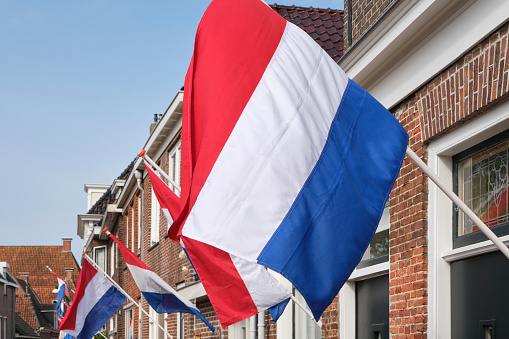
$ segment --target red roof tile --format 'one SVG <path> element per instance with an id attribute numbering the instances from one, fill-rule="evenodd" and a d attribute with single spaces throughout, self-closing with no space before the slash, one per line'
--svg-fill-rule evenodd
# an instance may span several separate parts
<path id="1" fill-rule="evenodd" d="M 57 298 L 56 294 L 51 292 L 58 286 L 57 280 L 45 266 L 48 266 L 63 279 L 65 279 L 65 269 L 69 268 L 73 268 L 72 277 L 72 281 L 67 284 L 74 290 L 77 282 L 80 270 L 79 266 L 71 252 L 63 252 L 63 246 L 0 246 L 0 261 L 6 261 L 10 265 L 9 270 L 10 274 L 20 280 L 20 272 L 24 272 L 29 273 L 28 282 L 43 304 L 48 304 Z"/>
<path id="2" fill-rule="evenodd" d="M 315 8 L 311 7 L 307 8 L 274 4 L 269 6 L 288 21 L 296 25 L 308 33 L 333 59 L 337 62 L 343 54 L 343 48 L 344 44 L 343 35 L 343 10 L 323 9 Z"/>

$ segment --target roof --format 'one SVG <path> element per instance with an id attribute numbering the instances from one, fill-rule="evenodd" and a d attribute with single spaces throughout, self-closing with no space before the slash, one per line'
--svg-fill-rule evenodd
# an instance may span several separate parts
<path id="1" fill-rule="evenodd" d="M 36 331 L 32 328 L 17 314 L 15 316 L 15 329 L 16 335 L 22 338 L 39 338 L 39 336 Z"/>
<path id="2" fill-rule="evenodd" d="M 113 183 L 107 190 L 88 211 L 87 214 L 104 214 L 107 208 L 107 205 L 115 202 L 115 198 L 111 191 Z M 116 180 L 124 180 L 128 178 L 133 168 L 135 162 L 137 158 L 135 158 L 128 166 L 119 176 Z"/>
<path id="3" fill-rule="evenodd" d="M 344 44 L 343 35 L 343 11 L 341 10 L 313 8 L 313 7 L 306 8 L 300 7 L 274 4 L 269 6 L 288 21 L 296 25 L 305 31 L 309 35 L 337 62 L 343 54 L 343 48 Z"/>
<path id="4" fill-rule="evenodd" d="M 71 251 L 67 252 L 63 252 L 63 246 L 0 246 L 0 261 L 5 261 L 9 263 L 9 273 L 19 281 L 22 280 L 19 272 L 25 272 L 29 274 L 28 281 L 30 285 L 43 304 L 49 304 L 58 297 L 52 292 L 58 285 L 57 280 L 45 266 L 48 266 L 63 279 L 65 279 L 65 269 L 73 268 L 72 279 L 68 284 L 74 290 L 78 279 L 80 268 Z"/>

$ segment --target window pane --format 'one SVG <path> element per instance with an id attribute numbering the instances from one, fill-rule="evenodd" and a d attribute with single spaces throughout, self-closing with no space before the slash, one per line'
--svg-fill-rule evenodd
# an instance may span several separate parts
<path id="1" fill-rule="evenodd" d="M 376 233 L 372 239 L 367 249 L 362 258 L 362 261 L 378 258 L 389 255 L 389 231 L 390 221 L 389 208 L 387 205 L 384 209 L 379 225 L 378 225 Z"/>
<path id="2" fill-rule="evenodd" d="M 489 227 L 500 225 L 508 222 L 508 157 L 509 141 L 505 141 L 458 163 L 458 190 L 459 196 L 476 215 Z M 473 233 L 479 231 L 478 227 L 473 225 L 472 221 L 459 210 L 458 219 L 458 236 Z"/>

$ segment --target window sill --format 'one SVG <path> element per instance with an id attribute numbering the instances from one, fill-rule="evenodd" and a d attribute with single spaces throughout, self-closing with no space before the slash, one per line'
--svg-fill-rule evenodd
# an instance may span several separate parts
<path id="1" fill-rule="evenodd" d="M 390 265 L 388 261 L 382 263 L 366 267 L 365 268 L 355 269 L 347 281 L 353 282 L 366 279 L 372 278 L 386 274 L 389 272 Z"/>
<path id="2" fill-rule="evenodd" d="M 445 261 L 449 263 L 464 259 L 470 258 L 476 256 L 493 252 L 498 251 L 498 248 L 489 240 L 487 240 L 482 242 L 473 244 L 458 248 L 448 251 L 442 253 L 442 257 Z M 505 245 L 509 246 L 509 235 L 505 236 L 499 238 Z"/>
<path id="3" fill-rule="evenodd" d="M 159 245 L 159 242 L 156 242 L 152 244 L 147 250 L 149 252 L 153 249 Z"/>

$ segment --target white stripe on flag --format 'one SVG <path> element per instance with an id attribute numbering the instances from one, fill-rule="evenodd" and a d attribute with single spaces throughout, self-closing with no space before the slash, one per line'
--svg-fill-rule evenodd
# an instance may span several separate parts
<path id="1" fill-rule="evenodd" d="M 77 336 L 82 330 L 87 316 L 93 308 L 97 303 L 112 286 L 110 282 L 98 272 L 97 272 L 87 285 L 83 297 L 78 305 L 76 313 L 76 320 L 75 327 L 74 331 L 66 329 L 65 332 L 73 336 Z"/>
<path id="2" fill-rule="evenodd" d="M 268 67 L 217 160 L 183 228 L 183 235 L 216 247 L 250 261 L 254 262 L 289 210 L 319 158 L 326 141 L 331 124 L 339 106 L 348 81 L 347 76 L 322 49 L 310 44 L 317 44 L 298 27 L 287 24 L 282 40 Z M 299 156 L 289 150 L 298 150 Z"/>

